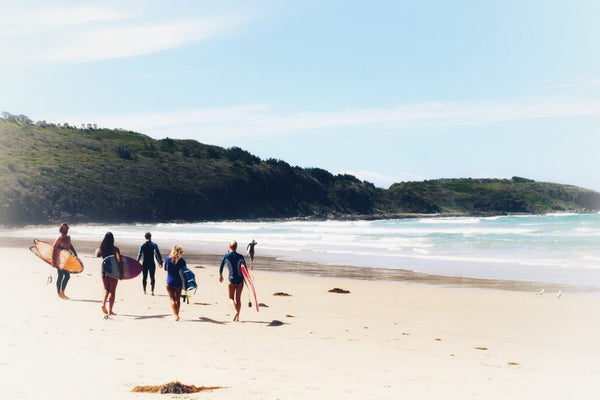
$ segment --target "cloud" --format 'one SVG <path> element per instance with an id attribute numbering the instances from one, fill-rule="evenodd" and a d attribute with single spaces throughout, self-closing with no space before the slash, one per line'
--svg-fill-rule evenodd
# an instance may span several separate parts
<path id="1" fill-rule="evenodd" d="M 128 25 L 90 30 L 83 30 L 75 39 L 57 45 L 40 54 L 38 60 L 50 62 L 71 62 L 92 61 L 137 56 L 177 47 L 185 44 L 219 36 L 238 23 L 230 19 L 212 18 L 190 20 L 180 20 L 158 24 L 144 23 L 137 25 Z"/>
<path id="2" fill-rule="evenodd" d="M 75 26 L 99 22 L 106 22 L 123 20 L 133 15 L 120 11 L 103 8 L 86 6 L 73 6 L 71 7 L 60 7 L 49 9 L 13 9 L 12 12 L 4 12 L 0 19 L 0 35 L 13 35 L 19 37 L 27 37 L 35 34 L 46 33 Z"/>
<path id="3" fill-rule="evenodd" d="M 460 103 L 422 103 L 411 105 L 398 105 L 386 108 L 343 109 L 327 112 L 302 112 L 284 115 L 276 113 L 270 106 L 263 104 L 242 105 L 225 108 L 204 108 L 162 113 L 117 115 L 61 116 L 60 120 L 81 123 L 96 123 L 102 126 L 135 130 L 158 137 L 169 137 L 192 138 L 202 141 L 218 139 L 223 143 L 233 142 L 242 138 L 280 136 L 297 134 L 334 132 L 341 129 L 365 128 L 374 133 L 389 132 L 396 134 L 407 134 L 423 129 L 435 129 L 525 120 L 565 117 L 600 115 L 600 97 L 566 97 L 538 97 L 503 100 L 478 100 Z"/>
<path id="4" fill-rule="evenodd" d="M 206 40 L 227 34 L 237 27 L 244 19 L 238 15 L 230 15 L 177 18 L 165 21 L 160 15 L 157 20 L 149 15 L 143 15 L 141 11 L 136 11 L 95 7 L 64 7 L 36 11 L 26 14 L 24 10 L 0 18 L 2 22 L 0 29 L 0 51 L 11 56 L 4 59 L 3 64 L 23 65 L 38 63 L 46 64 L 84 62 L 138 56 L 181 46 L 189 43 Z"/>

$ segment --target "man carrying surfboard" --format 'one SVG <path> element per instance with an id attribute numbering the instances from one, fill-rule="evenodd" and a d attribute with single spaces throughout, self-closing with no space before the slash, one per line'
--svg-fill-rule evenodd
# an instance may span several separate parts
<path id="1" fill-rule="evenodd" d="M 63 299 L 70 299 L 65 294 L 65 290 L 70 277 L 70 272 L 67 271 L 60 268 L 60 259 L 59 254 L 62 249 L 73 252 L 74 256 L 78 256 L 72 244 L 70 235 L 68 235 L 69 227 L 67 223 L 63 223 L 59 229 L 60 235 L 53 244 L 52 249 L 52 266 L 57 268 L 58 276 L 56 284 L 58 296 Z"/>
<path id="2" fill-rule="evenodd" d="M 223 270 L 226 265 L 229 271 L 229 283 L 228 287 L 229 299 L 234 310 L 235 314 L 233 321 L 239 321 L 239 316 L 241 309 L 241 295 L 244 285 L 244 279 L 241 268 L 246 265 L 244 257 L 240 254 L 236 252 L 237 248 L 237 241 L 233 241 L 229 243 L 228 252 L 223 258 L 220 266 L 219 275 L 220 273 L 219 282 L 223 282 Z"/>

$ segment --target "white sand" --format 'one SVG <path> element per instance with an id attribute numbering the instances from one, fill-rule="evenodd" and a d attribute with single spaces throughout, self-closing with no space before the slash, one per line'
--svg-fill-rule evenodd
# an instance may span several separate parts
<path id="1" fill-rule="evenodd" d="M 299 276 L 260 271 L 259 259 L 254 275 L 260 302 L 267 304 L 258 312 L 244 305 L 240 323 L 234 323 L 224 284 L 219 284 L 217 265 L 193 268 L 200 286 L 192 305 L 182 304 L 181 321 L 174 322 L 164 287 L 165 271 L 157 270 L 157 296 L 143 295 L 140 278 L 120 282 L 117 290 L 116 317 L 105 321 L 99 307 L 103 292 L 99 273 L 101 260 L 87 256 L 82 257 L 87 269 L 81 274 L 72 276 L 66 291 L 71 300 L 58 299 L 54 283 L 46 285 L 46 278 L 57 273 L 25 249 L 0 248 L 3 267 L 0 371 L 2 376 L 1 399 L 142 399 L 165 398 L 204 399 L 516 399 L 583 399 L 600 398 L 599 354 L 600 322 L 600 298 L 566 293 L 559 300 L 552 292 L 541 296 L 528 292 L 459 288 Z M 209 392 L 181 395 L 165 395 L 130 392 L 136 385 L 158 385 L 177 380 L 188 385 L 225 387 Z M 350 290 L 350 294 L 328 293 L 334 287 Z M 290 297 L 272 296 L 276 292 L 289 293 Z M 268 326 L 272 321 L 282 321 L 282 326 Z M 245 290 L 244 303 L 249 301 Z"/>

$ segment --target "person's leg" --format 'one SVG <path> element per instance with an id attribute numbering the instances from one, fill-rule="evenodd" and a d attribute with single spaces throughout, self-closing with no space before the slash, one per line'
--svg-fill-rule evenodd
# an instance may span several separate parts
<path id="1" fill-rule="evenodd" d="M 57 292 L 58 296 L 62 298 L 61 293 L 62 282 L 64 274 L 64 271 L 59 268 L 60 269 L 57 269 L 58 276 L 57 277 L 56 284 Z"/>
<path id="2" fill-rule="evenodd" d="M 118 279 L 108 277 L 109 283 L 109 305 L 108 314 L 111 315 L 117 315 L 113 311 L 116 295 L 116 290 L 118 282 Z"/>
<path id="3" fill-rule="evenodd" d="M 149 270 L 149 268 L 145 265 L 143 265 L 143 269 L 142 271 L 143 277 L 142 282 L 144 293 L 145 294 L 146 294 L 147 282 L 147 278 Z"/>
<path id="4" fill-rule="evenodd" d="M 244 286 L 244 282 L 242 282 L 236 286 L 236 294 L 235 298 L 237 315 L 237 319 L 239 322 L 239 316 L 242 306 L 241 300 L 241 296 Z"/>
<path id="5" fill-rule="evenodd" d="M 110 277 L 104 276 L 102 277 L 103 285 L 105 290 L 103 299 L 102 304 L 102 310 L 104 314 L 108 314 L 108 310 L 106 308 L 106 304 L 109 294 L 110 286 L 109 281 Z"/>
<path id="6" fill-rule="evenodd" d="M 155 283 L 155 279 L 156 265 L 153 263 L 148 269 L 150 276 L 151 290 L 151 294 L 154 295 Z"/>
<path id="7" fill-rule="evenodd" d="M 62 283 L 61 284 L 59 296 L 64 299 L 70 299 L 68 298 L 70 297 L 66 296 L 65 291 L 67 284 L 70 278 L 70 272 L 66 271 L 63 271 Z"/>
<path id="8" fill-rule="evenodd" d="M 180 300 L 181 292 L 181 288 L 177 288 L 167 285 L 167 291 L 169 295 L 172 310 L 175 317 L 175 320 L 178 321 L 179 319 Z"/>
<path id="9" fill-rule="evenodd" d="M 176 316 L 176 320 L 178 320 L 180 319 L 179 315 L 181 304 L 181 297 L 182 289 L 180 286 L 179 288 L 175 288 L 175 304 Z"/>
<path id="10" fill-rule="evenodd" d="M 241 308 L 241 292 L 243 288 L 243 282 L 236 285 L 232 283 L 229 284 L 229 299 L 235 313 L 233 321 L 239 321 L 239 315 Z"/>

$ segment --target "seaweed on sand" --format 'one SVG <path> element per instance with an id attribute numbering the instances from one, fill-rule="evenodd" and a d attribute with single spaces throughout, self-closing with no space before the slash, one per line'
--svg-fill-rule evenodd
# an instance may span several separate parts
<path id="1" fill-rule="evenodd" d="M 147 386 L 137 386 L 131 391 L 134 392 L 159 393 L 164 394 L 174 393 L 176 394 L 195 393 L 205 391 L 209 391 L 223 388 L 216 386 L 212 387 L 208 387 L 204 386 L 197 387 L 193 385 L 186 385 L 177 381 L 161 385 Z"/>

